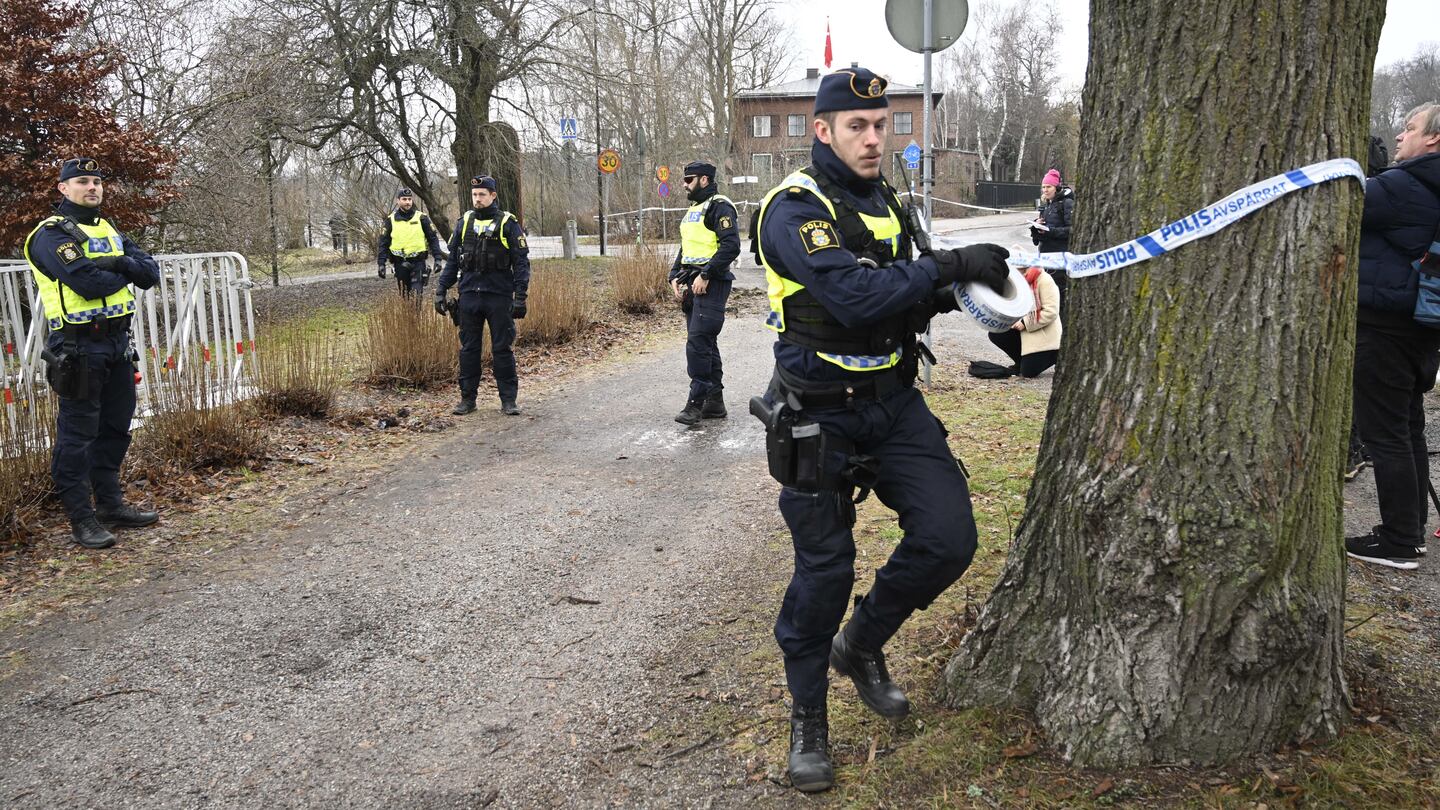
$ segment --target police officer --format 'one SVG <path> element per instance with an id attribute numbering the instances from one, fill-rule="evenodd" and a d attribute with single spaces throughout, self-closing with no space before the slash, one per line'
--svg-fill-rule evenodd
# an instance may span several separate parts
<path id="1" fill-rule="evenodd" d="M 669 275 L 670 286 L 687 317 L 686 359 L 690 386 L 686 405 L 674 420 L 687 425 L 697 424 L 702 418 L 723 418 L 728 415 L 723 401 L 723 369 L 717 340 L 724 323 L 725 309 L 734 279 L 730 266 L 740 251 L 736 209 L 728 198 L 717 193 L 714 165 L 698 161 L 686 165 L 683 178 L 688 198 L 692 203 L 680 225 L 681 245 Z"/>
<path id="2" fill-rule="evenodd" d="M 778 504 L 792 534 L 796 563 L 775 627 L 793 703 L 789 763 L 792 785 L 803 791 L 823 790 L 833 783 L 826 716 L 829 665 L 852 680 L 865 704 L 884 717 L 902 717 L 909 711 L 908 699 L 889 677 L 881 648 L 913 611 L 925 608 L 966 570 L 978 544 L 966 480 L 946 441 L 946 432 L 913 385 L 919 348 L 915 336 L 936 312 L 954 310 L 954 284 L 978 280 L 1000 290 L 1007 276 L 1006 251 L 990 244 L 913 256 L 913 238 L 898 197 L 882 176 L 888 114 L 885 79 L 855 67 L 824 76 L 816 98 L 811 166 L 790 175 L 763 199 L 751 245 L 766 272 L 776 367 L 766 402 L 773 408 L 766 425 L 771 471 L 783 484 Z M 838 630 L 854 583 L 854 492 L 862 499 L 871 491 L 898 514 L 904 536 L 843 629 Z"/>
<path id="3" fill-rule="evenodd" d="M 458 286 L 460 295 L 456 305 L 460 340 L 458 381 L 462 397 L 451 413 L 462 415 L 473 412 L 480 379 L 483 331 L 488 324 L 491 338 L 492 366 L 504 414 L 517 416 L 518 379 L 512 345 L 515 335 L 515 320 L 525 318 L 530 269 L 525 233 L 516 217 L 498 207 L 496 182 L 491 176 L 472 177 L 471 185 L 473 209 L 463 214 L 457 221 L 449 243 L 449 256 L 437 284 L 434 307 L 439 314 L 447 313 L 446 292 L 451 286 Z"/>
<path id="4" fill-rule="evenodd" d="M 402 187 L 396 195 L 396 207 L 385 221 L 380 234 L 377 247 L 378 276 L 382 279 L 386 276 L 387 264 L 393 264 L 397 284 L 402 295 L 418 295 L 422 292 L 428 273 L 426 259 L 428 255 L 438 261 L 443 254 L 437 234 L 429 217 L 415 209 L 413 195 L 410 189 Z"/>
<path id="5" fill-rule="evenodd" d="M 116 537 L 105 527 L 144 527 L 159 520 L 156 512 L 139 510 L 124 503 L 119 471 L 130 442 L 130 426 L 136 404 L 134 354 L 128 329 L 136 304 L 130 285 L 147 290 L 159 282 L 159 268 L 155 260 L 101 216 L 105 178 L 97 161 L 87 158 L 65 160 L 60 171 L 58 189 L 63 198 L 52 215 L 41 222 L 26 238 L 23 251 L 38 288 L 50 331 L 46 343 L 47 377 L 60 399 L 51 471 L 56 490 L 70 520 L 74 542 L 96 550 L 114 545 Z"/>

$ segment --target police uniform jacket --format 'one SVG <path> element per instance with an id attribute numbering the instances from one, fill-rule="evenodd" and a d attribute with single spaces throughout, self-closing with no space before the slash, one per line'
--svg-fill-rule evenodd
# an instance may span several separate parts
<path id="1" fill-rule="evenodd" d="M 933 259 L 901 257 L 884 268 L 864 267 L 847 248 L 830 212 L 820 200 L 805 191 L 777 194 L 762 216 L 760 239 L 762 250 L 769 263 L 782 268 L 803 285 L 833 317 L 849 328 L 863 326 L 906 313 L 928 301 L 940 277 Z M 812 147 L 812 165 L 835 181 L 855 209 L 867 215 L 886 216 L 889 211 L 880 182 L 860 178 L 826 145 L 817 141 Z M 814 350 L 779 340 L 773 348 L 777 364 L 793 375 L 816 381 L 859 381 L 875 373 L 852 371 L 821 359 Z M 830 232 L 822 247 L 804 235 L 816 229 L 816 222 Z"/>
<path id="2" fill-rule="evenodd" d="M 448 245 L 449 255 L 438 281 L 437 295 L 441 295 L 458 281 L 458 292 L 508 295 L 522 301 L 527 295 L 530 273 L 526 236 L 517 218 L 499 208 L 498 204 L 494 203 L 487 207 L 462 214 L 457 221 Z M 504 216 L 504 223 L 499 230 L 503 232 L 504 240 L 494 239 L 486 240 L 494 266 L 486 272 L 480 272 L 478 268 L 461 274 L 459 266 L 463 246 L 469 248 L 480 238 L 477 229 Z"/>
<path id="3" fill-rule="evenodd" d="M 741 248 L 738 227 L 738 216 L 733 204 L 722 198 L 706 206 L 702 221 L 705 227 L 715 233 L 719 243 L 715 253 L 698 273 L 701 278 L 718 280 L 734 280 L 730 267 L 739 254 Z M 685 251 L 682 245 L 677 254 L 668 277 L 671 281 L 677 279 L 683 282 L 692 280 L 692 270 L 681 263 Z M 718 190 L 713 183 L 698 192 L 695 204 L 701 204 L 715 196 Z"/>
<path id="4" fill-rule="evenodd" d="M 41 272 L 87 299 L 103 299 L 114 295 L 130 283 L 140 289 L 150 289 L 159 283 L 159 265 L 151 256 L 142 250 L 127 235 L 120 234 L 124 253 L 108 268 L 103 268 L 87 257 L 74 238 L 60 227 L 39 228 L 31 243 L 30 255 Z M 63 199 L 55 208 L 55 214 L 88 226 L 98 225 L 101 217 L 100 210 L 75 204 Z"/>
<path id="5" fill-rule="evenodd" d="M 408 212 L 395 209 L 391 216 L 401 221 L 408 221 L 414 217 L 419 217 L 419 222 L 423 232 L 429 255 L 438 257 L 442 254 L 438 235 L 428 215 L 419 212 L 418 208 L 413 207 Z M 393 258 L 390 252 L 392 237 L 393 222 L 391 217 L 386 217 L 379 238 L 377 248 L 378 261 L 382 265 Z"/>
<path id="6" fill-rule="evenodd" d="M 1423 256 L 1435 235 L 1440 216 L 1440 153 L 1434 153 L 1399 162 L 1377 176 L 1366 180 L 1358 269 L 1358 321 L 1363 324 L 1407 330 L 1421 328 L 1413 319 L 1418 285 L 1418 272 L 1411 264 Z"/>

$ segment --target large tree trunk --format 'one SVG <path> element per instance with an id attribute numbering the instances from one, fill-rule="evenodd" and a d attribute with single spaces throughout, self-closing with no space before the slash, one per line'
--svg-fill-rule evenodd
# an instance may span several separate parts
<path id="1" fill-rule="evenodd" d="M 1341 448 L 1349 422 L 1355 306 L 1354 268 L 1363 195 L 1358 183 L 1343 179 L 1294 193 L 1222 232 L 1140 265 L 1071 283 L 1070 317 L 1032 489 L 1004 571 L 979 621 L 944 674 L 950 704 L 1030 707 L 1059 750 L 1081 764 L 1103 766 L 1182 761 L 1212 763 L 1335 732 L 1346 717 L 1347 697 L 1342 671 L 1345 559 L 1342 547 Z M 1179 6 L 1164 0 L 1092 0 L 1089 72 L 1084 94 L 1075 249 L 1082 252 L 1119 244 L 1260 179 L 1327 158 L 1364 156 L 1369 79 L 1384 10 L 1383 0 L 1204 0 Z"/>

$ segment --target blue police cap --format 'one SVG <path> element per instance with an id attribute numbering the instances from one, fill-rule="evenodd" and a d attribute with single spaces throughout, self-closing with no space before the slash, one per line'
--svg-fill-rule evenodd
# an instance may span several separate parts
<path id="1" fill-rule="evenodd" d="M 683 174 L 686 177 L 694 175 L 707 177 L 713 181 L 716 174 L 716 166 L 703 161 L 695 161 L 688 164 L 684 167 Z"/>
<path id="2" fill-rule="evenodd" d="M 63 162 L 59 177 L 59 181 L 63 182 L 78 176 L 95 176 L 103 179 L 104 175 L 98 162 L 92 158 L 72 158 Z"/>
<path id="3" fill-rule="evenodd" d="M 853 67 L 825 75 L 821 81 L 816 97 L 814 110 L 815 114 L 834 111 L 885 108 L 889 106 L 886 94 L 888 80 L 865 68 Z"/>
<path id="4" fill-rule="evenodd" d="M 402 198 L 413 197 L 414 196 L 410 188 L 406 187 L 401 187 L 396 194 L 397 199 Z"/>
<path id="5" fill-rule="evenodd" d="M 497 191 L 497 184 L 493 177 L 486 175 L 480 175 L 472 178 L 471 185 L 471 189 L 485 189 L 493 192 Z"/>

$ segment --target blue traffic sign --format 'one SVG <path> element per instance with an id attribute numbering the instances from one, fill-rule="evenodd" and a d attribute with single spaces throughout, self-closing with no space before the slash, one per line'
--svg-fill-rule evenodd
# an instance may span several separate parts
<path id="1" fill-rule="evenodd" d="M 922 151 L 918 144 L 912 140 L 908 146 L 902 152 L 902 156 L 906 161 L 908 169 L 917 169 L 922 156 Z"/>
<path id="2" fill-rule="evenodd" d="M 670 193 L 670 188 L 667 182 L 662 182 L 658 185 L 657 192 L 661 198 L 667 198 Z"/>
<path id="3" fill-rule="evenodd" d="M 577 139 L 578 135 L 578 121 L 574 118 L 562 118 L 560 121 L 560 132 L 562 140 L 567 141 L 573 141 Z"/>

